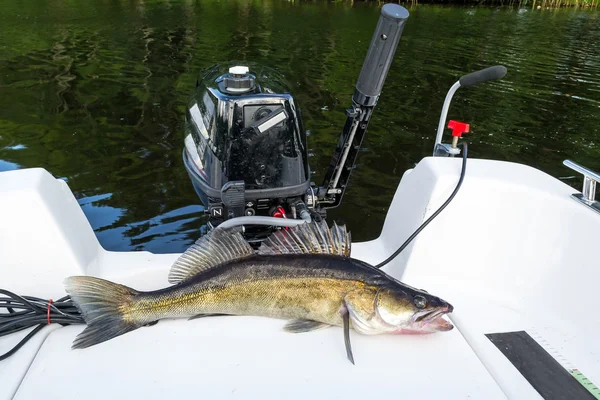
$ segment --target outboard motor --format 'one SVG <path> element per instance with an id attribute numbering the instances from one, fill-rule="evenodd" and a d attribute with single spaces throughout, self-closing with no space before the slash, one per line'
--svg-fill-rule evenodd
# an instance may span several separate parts
<path id="1" fill-rule="evenodd" d="M 214 227 L 225 220 L 237 217 L 256 215 L 286 217 L 291 206 L 303 204 L 303 198 L 309 188 L 309 169 L 307 160 L 306 137 L 298 109 L 282 76 L 268 68 L 252 64 L 241 66 L 216 65 L 197 83 L 196 92 L 186 111 L 184 163 L 196 191 L 210 215 L 210 222 Z"/>
<path id="2" fill-rule="evenodd" d="M 347 120 L 322 186 L 310 184 L 310 172 L 307 159 L 306 137 L 299 109 L 283 77 L 271 69 L 251 63 L 240 65 L 215 65 L 197 82 L 196 90 L 186 110 L 184 163 L 194 187 L 209 215 L 209 228 L 220 226 L 241 226 L 248 241 L 259 242 L 268 236 L 278 226 L 288 226 L 325 217 L 327 208 L 333 208 L 339 205 L 374 108 L 379 97 L 409 12 L 398 4 L 387 4 L 382 7 L 381 15 L 359 77 L 351 107 L 347 112 Z"/>

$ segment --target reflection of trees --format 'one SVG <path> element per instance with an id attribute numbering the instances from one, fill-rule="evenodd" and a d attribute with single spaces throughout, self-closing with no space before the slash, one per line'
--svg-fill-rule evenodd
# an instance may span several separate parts
<path id="1" fill-rule="evenodd" d="M 300 3 L 237 0 L 233 2 L 142 3 L 138 2 L 86 3 L 59 1 L 29 10 L 27 4 L 19 5 L 19 15 L 43 15 L 33 30 L 19 20 L 8 18 L 0 40 L 0 95 L 0 158 L 26 167 L 43 166 L 56 176 L 65 177 L 78 198 L 112 193 L 94 204 L 123 210 L 117 219 L 98 228 L 104 235 L 111 231 L 128 238 L 131 248 L 143 248 L 152 240 L 164 243 L 163 251 L 180 250 L 195 239 L 203 218 L 178 215 L 176 211 L 198 202 L 181 161 L 183 113 L 199 72 L 217 61 L 246 60 L 267 64 L 285 74 L 302 108 L 306 128 L 312 131 L 308 144 L 314 156 L 310 161 L 316 183 L 322 179 L 345 118 L 343 113 L 349 102 L 380 10 L 376 4 Z M 529 163 L 557 176 L 565 174 L 560 162 L 568 156 L 597 169 L 599 126 L 596 118 L 600 99 L 598 84 L 600 30 L 596 14 L 566 11 L 553 13 L 477 8 L 422 7 L 411 9 L 411 15 L 371 124 L 344 204 L 330 216 L 348 222 L 357 241 L 376 237 L 402 172 L 430 153 L 444 93 L 461 74 L 496 63 L 507 64 L 510 73 L 504 81 L 458 91 L 449 116 L 472 123 L 471 155 Z M 156 229 L 165 219 L 186 221 L 170 233 Z M 26 147 L 19 151 L 4 148 L 20 144 Z M 6 5 L 5 14 L 17 13 Z M 176 237 L 180 244 L 166 243 Z"/>

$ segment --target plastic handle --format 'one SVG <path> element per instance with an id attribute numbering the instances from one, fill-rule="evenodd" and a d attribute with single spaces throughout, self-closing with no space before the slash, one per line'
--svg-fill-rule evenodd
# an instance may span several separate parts
<path id="1" fill-rule="evenodd" d="M 397 46 L 409 14 L 408 10 L 397 4 L 388 3 L 382 7 L 381 14 L 371 42 L 356 85 L 356 91 L 353 97 L 354 101 L 362 105 L 374 105 L 381 91 L 388 72 L 397 48 Z"/>
<path id="2" fill-rule="evenodd" d="M 501 65 L 491 67 L 487 68 L 462 76 L 459 80 L 461 86 L 470 86 L 489 81 L 503 78 L 507 72 L 507 68 Z"/>
<path id="3" fill-rule="evenodd" d="M 456 136 L 461 137 L 463 133 L 469 133 L 470 129 L 470 125 L 467 123 L 459 122 L 461 121 L 450 120 L 448 124 L 448 128 L 452 129 L 452 136 Z"/>

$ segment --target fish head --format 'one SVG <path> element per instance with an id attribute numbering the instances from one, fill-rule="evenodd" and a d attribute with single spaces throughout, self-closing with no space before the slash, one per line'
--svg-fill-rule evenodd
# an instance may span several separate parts
<path id="1" fill-rule="evenodd" d="M 375 306 L 377 315 L 381 323 L 390 327 L 390 331 L 397 333 L 432 333 L 440 331 L 448 331 L 453 329 L 453 325 L 443 318 L 445 314 L 453 312 L 453 306 L 447 302 L 422 290 L 413 289 L 408 288 L 383 288 L 378 291 L 376 298 Z"/>

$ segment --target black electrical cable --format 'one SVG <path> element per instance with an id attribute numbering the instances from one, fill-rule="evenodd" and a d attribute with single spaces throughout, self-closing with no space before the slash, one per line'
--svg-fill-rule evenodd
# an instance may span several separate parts
<path id="1" fill-rule="evenodd" d="M 36 334 L 41 330 L 43 329 L 44 325 L 39 325 L 23 338 L 19 343 L 6 353 L 2 355 L 0 355 L 0 361 L 1 361 L 11 356 L 15 353 Z"/>
<path id="2" fill-rule="evenodd" d="M 85 322 L 79 311 L 68 295 L 56 301 L 47 300 L 31 296 L 20 296 L 6 290 L 0 289 L 0 294 L 7 297 L 0 297 L 0 337 L 24 330 L 35 326 L 35 328 L 24 337 L 21 341 L 5 354 L 0 355 L 0 361 L 4 360 L 12 355 L 28 342 L 32 337 L 50 323 L 58 323 L 64 326 L 72 324 L 84 324 Z"/>
<path id="3" fill-rule="evenodd" d="M 450 196 L 442 206 L 415 230 L 411 236 L 391 255 L 385 260 L 374 267 L 380 268 L 386 265 L 403 251 L 415 238 L 431 221 L 439 215 L 454 198 L 458 192 L 463 182 L 465 176 L 467 163 L 467 159 L 468 147 L 467 143 L 463 142 L 459 144 L 463 147 L 462 162 L 462 167 L 459 180 L 454 190 Z"/>

